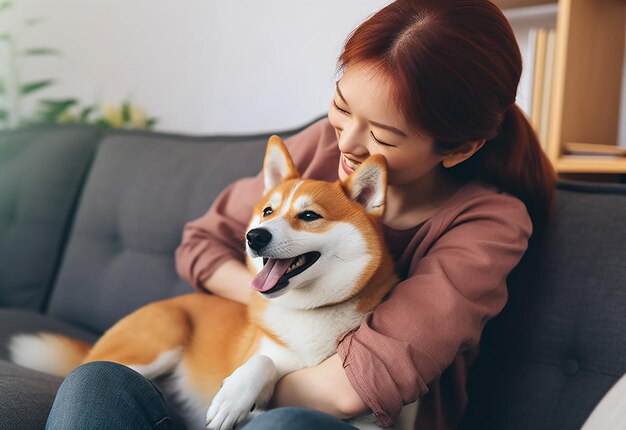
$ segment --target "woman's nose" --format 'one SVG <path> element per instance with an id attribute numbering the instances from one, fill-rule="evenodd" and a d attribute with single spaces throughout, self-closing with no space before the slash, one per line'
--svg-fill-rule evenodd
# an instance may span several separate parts
<path id="1" fill-rule="evenodd" d="M 357 128 L 350 127 L 346 127 L 340 132 L 339 137 L 338 145 L 341 152 L 356 155 L 367 155 L 366 138 Z"/>

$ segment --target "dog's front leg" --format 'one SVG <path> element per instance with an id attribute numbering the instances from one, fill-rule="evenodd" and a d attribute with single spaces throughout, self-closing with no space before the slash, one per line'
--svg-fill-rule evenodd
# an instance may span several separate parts
<path id="1" fill-rule="evenodd" d="M 206 426 L 212 430 L 229 430 L 245 419 L 252 410 L 257 406 L 261 408 L 265 407 L 271 398 L 276 383 L 280 377 L 284 376 L 284 372 L 280 372 L 271 358 L 265 355 L 257 354 L 252 357 L 225 379 L 221 388 L 213 400 L 206 414 Z"/>

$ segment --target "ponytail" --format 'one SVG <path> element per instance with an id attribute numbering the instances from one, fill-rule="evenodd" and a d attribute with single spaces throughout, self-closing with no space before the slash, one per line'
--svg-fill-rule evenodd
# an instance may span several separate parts
<path id="1" fill-rule="evenodd" d="M 498 186 L 501 190 L 517 197 L 524 202 L 526 206 L 533 223 L 535 234 L 540 234 L 544 231 L 552 217 L 552 205 L 555 189 L 556 175 L 551 163 L 541 147 L 535 131 L 524 114 L 514 103 L 505 113 L 499 132 L 493 139 L 487 140 L 484 146 L 468 160 L 449 170 L 451 174 L 461 177 L 465 180 L 476 179 Z"/>

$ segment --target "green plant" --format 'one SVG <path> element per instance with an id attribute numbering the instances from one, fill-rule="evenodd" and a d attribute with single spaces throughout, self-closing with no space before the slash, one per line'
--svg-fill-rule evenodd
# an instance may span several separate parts
<path id="1" fill-rule="evenodd" d="M 99 107 L 95 104 L 82 106 L 77 98 L 53 99 L 43 99 L 37 100 L 38 107 L 35 113 L 29 117 L 23 111 L 23 102 L 26 97 L 30 97 L 55 84 L 55 79 L 44 79 L 28 82 L 22 82 L 21 73 L 21 60 L 30 57 L 53 56 L 60 56 L 60 51 L 51 48 L 41 47 L 22 49 L 17 38 L 15 31 L 8 30 L 0 33 L 0 58 L 5 66 L 0 77 L 0 128 L 12 128 L 42 123 L 88 123 L 107 128 L 133 128 L 152 129 L 157 122 L 156 118 L 148 118 L 143 108 L 125 101 L 119 106 L 105 105 Z M 0 18 L 9 13 L 13 5 L 13 0 L 0 1 Z M 28 19 L 23 23 L 25 27 L 31 27 L 44 22 L 41 18 Z"/>
<path id="2" fill-rule="evenodd" d="M 0 34 L 0 40 L 2 57 L 5 69 L 0 77 L 0 96 L 3 103 L 0 106 L 0 121 L 4 128 L 15 127 L 22 125 L 26 122 L 22 109 L 24 99 L 40 91 L 53 85 L 55 81 L 51 79 L 44 79 L 28 82 L 23 82 L 21 76 L 21 60 L 29 57 L 52 56 L 59 56 L 60 52 L 54 49 L 45 47 L 22 48 L 14 32 L 8 30 Z M 13 5 L 11 0 L 0 3 L 0 14 L 8 14 Z M 32 18 L 24 21 L 23 26 L 32 27 L 44 21 L 40 18 Z"/>
<path id="3" fill-rule="evenodd" d="M 37 115 L 38 122 L 53 123 L 90 123 L 105 128 L 119 128 L 152 129 L 157 122 L 156 118 L 149 118 L 142 107 L 127 101 L 117 105 L 110 104 L 82 106 L 81 107 L 77 99 L 68 99 L 64 100 L 42 100 L 40 104 L 40 109 Z"/>

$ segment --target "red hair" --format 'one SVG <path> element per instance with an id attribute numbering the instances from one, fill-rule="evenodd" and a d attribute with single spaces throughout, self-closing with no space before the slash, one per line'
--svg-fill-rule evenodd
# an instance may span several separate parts
<path id="1" fill-rule="evenodd" d="M 525 203 L 536 230 L 541 230 L 548 221 L 554 195 L 556 176 L 551 164 L 540 145 L 534 129 L 514 102 L 522 68 L 521 54 L 510 25 L 498 7 L 488 0 L 397 0 L 373 15 L 351 33 L 338 60 L 339 71 L 356 64 L 372 66 L 392 83 L 394 101 L 410 125 L 434 137 L 435 150 L 444 156 L 462 147 L 465 142 L 487 139 L 485 145 L 469 159 L 446 171 L 465 180 L 480 179 L 520 198 Z"/>

